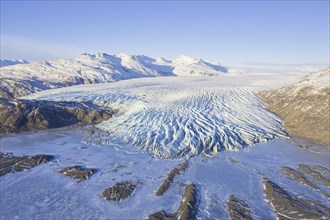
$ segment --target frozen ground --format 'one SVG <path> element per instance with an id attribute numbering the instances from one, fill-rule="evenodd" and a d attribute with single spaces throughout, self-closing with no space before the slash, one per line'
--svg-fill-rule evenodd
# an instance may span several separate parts
<path id="1" fill-rule="evenodd" d="M 329 200 L 317 192 L 308 187 L 287 179 L 280 173 L 280 166 L 296 167 L 297 163 L 318 164 L 329 168 L 329 150 L 315 146 L 312 152 L 295 146 L 286 140 L 277 139 L 237 152 L 224 151 L 210 158 L 200 157 L 190 159 L 187 171 L 175 179 L 174 183 L 162 197 L 155 196 L 155 192 L 170 169 L 182 161 L 182 159 L 161 160 L 154 157 L 129 145 L 119 145 L 115 143 L 97 147 L 93 145 L 81 143 L 83 136 L 83 132 L 78 130 L 50 130 L 36 133 L 25 133 L 1 138 L 1 152 L 12 152 L 16 155 L 31 155 L 39 153 L 49 154 L 57 156 L 54 161 L 20 173 L 8 174 L 0 178 L 1 210 L 0 218 L 4 220 L 17 219 L 143 219 L 149 214 L 159 210 L 174 211 L 179 204 L 185 185 L 194 182 L 198 185 L 200 200 L 198 219 L 228 219 L 225 203 L 232 193 L 248 202 L 254 212 L 257 219 L 276 219 L 270 206 L 265 202 L 262 193 L 262 176 L 266 176 L 270 179 L 280 184 L 292 193 L 316 200 L 329 206 Z M 121 180 L 127 180 L 138 181 L 143 184 L 134 192 L 132 197 L 118 203 L 110 202 L 100 197 L 103 189 Z M 79 164 L 98 169 L 98 172 L 86 181 L 78 182 L 57 172 L 58 168 Z M 239 162 L 233 164 L 231 158 Z"/>

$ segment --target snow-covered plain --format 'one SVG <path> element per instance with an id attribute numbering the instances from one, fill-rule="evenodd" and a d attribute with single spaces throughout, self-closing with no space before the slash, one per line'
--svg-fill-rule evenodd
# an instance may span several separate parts
<path id="1" fill-rule="evenodd" d="M 97 126 L 103 130 L 108 131 L 115 140 L 101 140 L 105 142 L 120 141 L 137 147 L 163 158 L 181 157 L 210 154 L 224 150 L 237 150 L 276 138 L 286 136 L 281 119 L 276 115 L 265 108 L 262 102 L 254 93 L 262 88 L 256 79 L 250 77 L 250 81 L 243 81 L 241 76 L 230 76 L 226 77 L 161 77 L 145 79 L 137 79 L 105 84 L 98 84 L 86 86 L 76 86 L 59 89 L 49 90 L 34 94 L 23 98 L 32 99 L 40 99 L 56 101 L 92 101 L 98 104 L 110 106 L 118 112 L 113 118 Z"/>
<path id="2" fill-rule="evenodd" d="M 90 144 L 80 143 L 84 137 L 83 131 L 61 130 L 51 130 L 32 133 L 26 133 L 4 137 L 1 141 L 1 152 L 12 152 L 16 155 L 31 155 L 41 153 L 57 156 L 54 161 L 20 173 L 8 174 L 0 178 L 1 210 L 0 218 L 4 220 L 19 219 L 143 219 L 150 214 L 163 209 L 170 212 L 175 211 L 179 204 L 184 190 L 185 184 L 196 183 L 198 187 L 200 200 L 198 219 L 229 219 L 226 209 L 226 202 L 232 193 L 248 202 L 254 213 L 255 219 L 276 219 L 270 206 L 264 201 L 262 190 L 262 177 L 266 176 L 296 195 L 301 195 L 329 205 L 327 198 L 308 187 L 286 178 L 281 174 L 280 167 L 285 166 L 296 167 L 297 163 L 317 164 L 329 168 L 329 151 L 321 148 L 316 147 L 313 152 L 298 148 L 286 140 L 276 139 L 266 143 L 256 145 L 252 148 L 246 148 L 239 152 L 224 151 L 212 158 L 198 157 L 190 159 L 188 170 L 175 179 L 168 191 L 161 197 L 156 196 L 155 192 L 161 184 L 163 179 L 172 168 L 183 161 L 182 159 L 160 160 L 130 146 L 116 143 L 96 147 Z M 104 189 L 117 181 L 139 181 L 141 185 L 130 198 L 117 203 L 104 200 L 101 196 Z M 73 165 L 80 165 L 99 169 L 89 180 L 78 182 L 57 172 L 59 168 Z M 231 159 L 240 161 L 232 164 Z"/>

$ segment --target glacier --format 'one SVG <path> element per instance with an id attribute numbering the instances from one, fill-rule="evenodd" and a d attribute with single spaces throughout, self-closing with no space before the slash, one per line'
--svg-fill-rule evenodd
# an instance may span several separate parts
<path id="1" fill-rule="evenodd" d="M 96 126 L 112 135 L 102 135 L 96 138 L 101 143 L 117 142 L 134 146 L 151 153 L 161 158 L 189 157 L 199 155 L 208 155 L 225 150 L 237 151 L 247 147 L 279 137 L 286 137 L 287 135 L 283 127 L 283 122 L 281 118 L 267 109 L 255 94 L 256 89 L 262 87 L 251 86 L 250 81 L 243 87 L 244 81 L 235 81 L 241 76 L 224 78 L 220 77 L 161 77 L 145 79 L 135 79 L 111 83 L 77 86 L 48 90 L 25 97 L 25 99 L 38 99 L 58 101 L 91 101 L 100 105 L 105 105 L 117 111 L 115 117 Z"/>

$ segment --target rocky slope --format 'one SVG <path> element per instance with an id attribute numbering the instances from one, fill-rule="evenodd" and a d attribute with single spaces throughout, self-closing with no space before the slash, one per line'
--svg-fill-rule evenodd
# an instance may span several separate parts
<path id="1" fill-rule="evenodd" d="M 0 99 L 0 133 L 9 133 L 13 132 L 37 130 L 48 128 L 56 128 L 78 124 L 81 125 L 97 123 L 110 118 L 114 112 L 109 109 L 100 107 L 94 104 L 86 102 L 85 103 L 79 102 L 61 102 L 45 101 L 23 100 L 11 99 L 13 100 L 4 99 Z"/>
<path id="2" fill-rule="evenodd" d="M 54 156 L 50 155 L 46 155 L 40 154 L 32 156 L 14 156 L 13 154 L 0 152 L 0 176 L 7 175 L 5 174 L 11 173 L 15 173 L 30 169 L 34 167 L 48 162 L 54 159 Z"/>
<path id="3" fill-rule="evenodd" d="M 264 177 L 263 180 L 263 189 L 266 200 L 274 210 L 279 220 L 280 219 L 328 219 L 329 215 L 329 208 L 322 205 L 315 201 L 310 200 L 303 198 L 296 197 L 285 190 L 280 186 Z"/>
<path id="4" fill-rule="evenodd" d="M 111 82 L 134 78 L 162 76 L 201 76 L 218 75 L 227 72 L 227 69 L 219 64 L 203 60 L 199 58 L 193 58 L 186 56 L 181 56 L 171 61 L 166 60 L 163 58 L 153 58 L 141 55 L 136 56 L 124 54 L 114 55 L 110 55 L 103 53 L 99 53 L 95 55 L 83 54 L 72 60 L 65 60 L 61 59 L 47 62 L 33 62 L 29 64 L 1 67 L 0 85 L 1 91 L 1 97 L 10 98 L 22 96 L 48 89 L 63 87 L 72 85 Z"/>
<path id="5" fill-rule="evenodd" d="M 325 144 L 330 147 L 330 105 L 330 76 L 329 74 L 330 68 L 328 68 L 312 73 L 296 84 L 279 89 L 263 92 L 259 94 L 265 102 L 267 107 L 282 117 L 285 122 L 285 129 L 292 135 L 305 138 Z"/>

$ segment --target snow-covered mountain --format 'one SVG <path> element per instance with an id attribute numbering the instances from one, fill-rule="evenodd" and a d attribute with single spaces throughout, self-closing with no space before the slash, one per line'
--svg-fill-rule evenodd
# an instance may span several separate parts
<path id="1" fill-rule="evenodd" d="M 306 76 L 300 81 L 292 86 L 296 89 L 298 90 L 303 89 L 307 87 L 311 87 L 314 89 L 312 90 L 320 91 L 327 88 L 329 89 L 330 85 L 330 67 L 329 67 L 311 73 Z"/>
<path id="2" fill-rule="evenodd" d="M 29 63 L 29 62 L 23 59 L 15 60 L 0 59 L 0 67 L 9 66 L 19 64 L 25 64 Z"/>
<path id="3" fill-rule="evenodd" d="M 86 54 L 82 54 L 75 59 L 67 60 L 62 59 L 46 62 L 33 62 L 28 64 L 3 67 L 1 69 L 0 85 L 2 90 L 2 97 L 17 97 L 48 89 L 68 86 L 72 85 L 111 82 L 134 78 L 164 76 L 201 76 L 220 75 L 228 71 L 227 69 L 219 64 L 203 60 L 199 58 L 193 58 L 186 56 L 181 56 L 171 61 L 161 58 L 153 58 L 142 55 L 130 55 L 124 54 L 114 55 L 110 55 L 103 53 L 99 53 L 94 55 Z"/>

